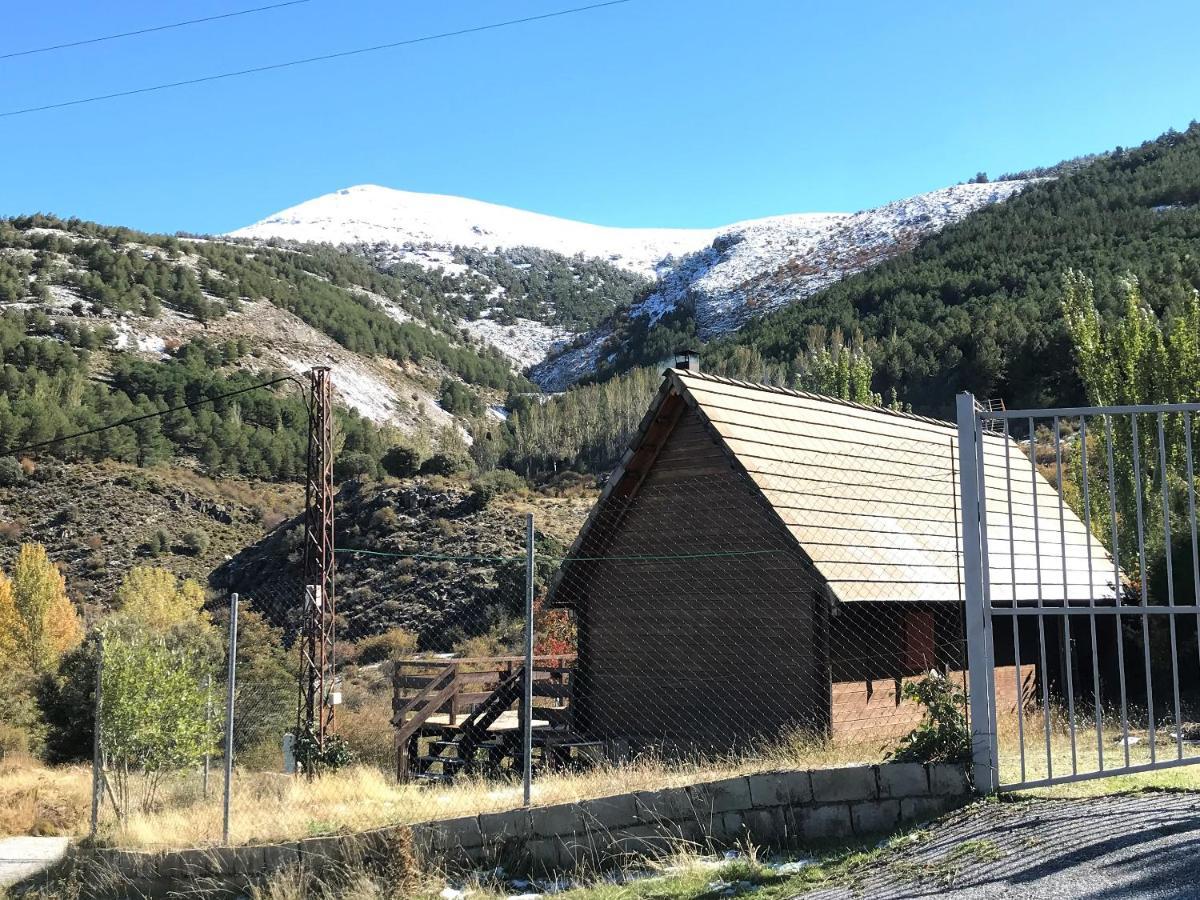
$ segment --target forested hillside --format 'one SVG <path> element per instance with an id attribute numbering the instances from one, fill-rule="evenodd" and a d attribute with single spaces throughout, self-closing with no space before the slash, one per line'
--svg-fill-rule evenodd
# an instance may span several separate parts
<path id="1" fill-rule="evenodd" d="M 344 391 L 338 448 L 356 469 L 378 470 L 378 460 L 399 431 L 433 450 L 455 413 L 438 405 L 450 393 L 469 409 L 482 410 L 481 398 L 533 389 L 501 354 L 464 334 L 439 289 L 410 276 L 381 273 L 359 256 L 320 247 L 298 250 L 148 234 L 37 214 L 0 222 L 0 451 L 38 445 L 103 424 L 192 404 L 193 408 L 41 449 L 42 455 L 151 464 L 176 457 L 193 458 L 210 472 L 290 480 L 302 472 L 307 410 L 299 384 L 285 383 L 214 403 L 200 402 L 322 364 L 334 364 Z"/>
<path id="2" fill-rule="evenodd" d="M 861 330 L 875 344 L 876 390 L 886 395 L 893 388 L 919 411 L 948 415 L 956 391 L 969 390 L 984 398 L 1001 397 L 1011 406 L 1067 404 L 1084 400 L 1061 311 L 1062 277 L 1069 268 L 1087 273 L 1095 282 L 1098 306 L 1107 317 L 1117 314 L 1125 298 L 1121 280 L 1130 274 L 1140 281 L 1144 298 L 1156 312 L 1170 319 L 1200 283 L 1200 126 L 1193 124 L 1185 133 L 1170 132 L 1135 149 L 1119 149 L 1074 172 L 1034 186 L 1005 203 L 984 209 L 924 242 L 912 252 L 825 289 L 803 305 L 794 306 L 752 323 L 735 336 L 710 346 L 705 353 L 713 366 L 731 362 L 739 347 L 756 350 L 769 363 L 789 365 L 812 324 Z M 675 326 L 687 334 L 686 322 Z"/>
<path id="3" fill-rule="evenodd" d="M 1184 133 L 1170 132 L 1146 144 L 1024 174 L 1053 176 L 1003 203 L 987 207 L 922 242 L 912 251 L 827 287 L 806 300 L 747 324 L 740 332 L 705 347 L 705 367 L 746 377 L 776 379 L 791 369 L 812 325 L 863 331 L 876 366 L 875 391 L 886 397 L 893 391 L 919 411 L 945 415 L 952 410 L 954 393 L 965 390 L 1020 406 L 1076 402 L 1083 399 L 1060 309 L 1062 276 L 1070 267 L 1088 273 L 1095 281 L 1099 306 L 1106 315 L 1116 314 L 1124 294 L 1121 281 L 1130 275 L 1140 280 L 1146 301 L 1169 319 L 1200 282 L 1200 129 L 1195 124 Z M 653 325 L 635 319 L 610 361 L 607 375 L 658 361 L 678 346 L 697 342 L 695 322 L 686 308 L 679 308 Z"/>
<path id="4" fill-rule="evenodd" d="M 597 258 L 571 257 L 534 247 L 490 250 L 459 246 L 450 251 L 448 269 L 433 268 L 410 261 L 404 250 L 386 245 L 360 245 L 355 249 L 385 271 L 409 283 L 426 284 L 439 292 L 439 309 L 470 321 L 487 315 L 506 327 L 522 318 L 578 332 L 594 326 L 617 308 L 623 308 L 650 290 L 651 281 Z"/>

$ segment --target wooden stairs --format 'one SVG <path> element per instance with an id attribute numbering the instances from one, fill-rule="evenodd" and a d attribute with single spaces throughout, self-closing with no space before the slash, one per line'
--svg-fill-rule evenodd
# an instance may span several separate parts
<path id="1" fill-rule="evenodd" d="M 521 770 L 522 743 L 524 660 L 516 657 L 466 660 L 400 660 L 395 663 L 393 708 L 398 781 L 450 782 L 459 774 L 499 777 Z M 576 737 L 569 729 L 570 659 L 565 657 L 535 657 L 533 725 L 534 763 L 537 768 L 573 765 L 598 752 L 598 745 Z M 538 705 L 538 700 L 549 700 L 551 705 Z"/>

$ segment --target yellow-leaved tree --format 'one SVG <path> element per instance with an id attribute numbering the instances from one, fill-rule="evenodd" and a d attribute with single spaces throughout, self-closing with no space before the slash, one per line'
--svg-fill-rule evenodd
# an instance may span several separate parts
<path id="1" fill-rule="evenodd" d="M 156 567 L 136 566 L 128 573 L 116 591 L 115 599 L 118 612 L 122 617 L 161 635 L 176 630 L 197 630 L 204 632 L 211 628 L 211 619 L 204 609 L 205 597 L 203 588 L 193 579 L 180 580 L 169 570 Z"/>
<path id="2" fill-rule="evenodd" d="M 66 592 L 65 579 L 49 558 L 43 545 L 36 543 L 21 544 L 11 579 L 0 571 L 0 654 L 32 672 L 40 673 L 52 670 L 62 655 L 83 641 L 83 629 L 80 619 Z"/>

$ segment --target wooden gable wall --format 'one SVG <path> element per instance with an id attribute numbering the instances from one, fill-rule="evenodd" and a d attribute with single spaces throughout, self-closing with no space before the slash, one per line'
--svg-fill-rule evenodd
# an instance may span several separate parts
<path id="1" fill-rule="evenodd" d="M 661 408 L 671 427 L 661 431 L 660 445 L 640 448 L 643 470 L 626 473 L 597 515 L 578 555 L 603 557 L 561 584 L 560 601 L 575 608 L 581 634 L 574 703 L 577 728 L 593 736 L 726 748 L 751 735 L 774 734 L 793 724 L 825 729 L 829 716 L 829 678 L 822 639 L 827 606 L 819 578 L 748 477 L 737 471 L 696 410 L 673 396 Z"/>

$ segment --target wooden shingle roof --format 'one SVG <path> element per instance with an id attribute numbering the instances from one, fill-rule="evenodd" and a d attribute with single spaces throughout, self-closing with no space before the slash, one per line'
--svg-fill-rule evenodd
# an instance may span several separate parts
<path id="1" fill-rule="evenodd" d="M 957 426 L 948 422 L 812 394 L 673 368 L 665 373 L 663 388 L 568 554 L 573 557 L 591 545 L 589 530 L 599 527 L 606 504 L 626 502 L 642 476 L 647 450 L 661 441 L 665 405 L 680 398 L 699 413 L 711 435 L 737 469 L 745 473 L 839 602 L 963 601 Z M 988 588 L 995 603 L 1112 602 L 1118 591 L 1111 557 L 1012 439 L 985 432 L 984 467 Z"/>
<path id="2" fill-rule="evenodd" d="M 810 394 L 688 371 L 670 370 L 666 377 L 699 412 L 735 462 L 750 477 L 840 601 L 962 601 L 962 541 L 960 536 L 957 427 L 951 423 Z M 1111 601 L 1115 596 L 1113 560 L 1011 438 L 985 432 L 984 456 L 989 586 L 993 602 L 1012 602 Z"/>

